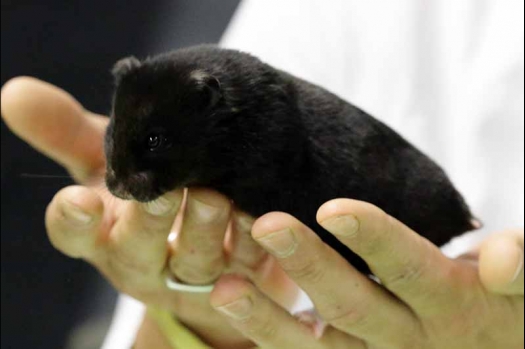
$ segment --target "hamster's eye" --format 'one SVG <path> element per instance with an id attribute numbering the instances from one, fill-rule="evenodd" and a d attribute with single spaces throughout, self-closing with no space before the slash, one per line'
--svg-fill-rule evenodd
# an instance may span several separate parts
<path id="1" fill-rule="evenodd" d="M 161 137 L 158 135 L 150 135 L 148 139 L 148 147 L 151 149 L 149 150 L 153 150 L 159 147 L 161 143 Z"/>
<path id="2" fill-rule="evenodd" d="M 171 142 L 168 137 L 163 134 L 157 133 L 153 134 L 152 134 L 147 137 L 147 147 L 151 152 L 155 152 L 165 150 L 171 147 Z"/>

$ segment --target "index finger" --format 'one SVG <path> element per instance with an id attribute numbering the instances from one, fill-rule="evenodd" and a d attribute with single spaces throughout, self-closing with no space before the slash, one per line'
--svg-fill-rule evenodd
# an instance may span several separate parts
<path id="1" fill-rule="evenodd" d="M 2 87 L 1 96 L 1 110 L 4 121 L 13 132 L 37 150 L 65 167 L 77 180 L 84 181 L 95 171 L 104 167 L 103 138 L 107 122 L 104 117 L 85 111 L 79 103 L 65 91 L 53 85 L 31 77 L 17 77 L 9 81 Z"/>
<path id="2" fill-rule="evenodd" d="M 324 243 L 312 230 L 290 215 L 282 212 L 271 212 L 259 218 L 252 229 L 252 236 L 264 247 L 276 257 L 283 270 L 309 295 L 321 317 L 333 327 L 364 340 L 372 346 L 377 347 L 408 348 L 410 343 L 416 343 L 421 330 L 419 322 L 408 308 L 364 275 L 360 273 L 338 254 Z"/>

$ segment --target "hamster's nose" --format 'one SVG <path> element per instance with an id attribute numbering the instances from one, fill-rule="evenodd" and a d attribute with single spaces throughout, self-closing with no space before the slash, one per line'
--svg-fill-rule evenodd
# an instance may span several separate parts
<path id="1" fill-rule="evenodd" d="M 115 196 L 119 198 L 127 200 L 132 199 L 131 193 L 129 193 L 127 186 L 124 181 L 117 179 L 115 172 L 111 168 L 107 168 L 106 177 L 105 179 L 108 190 Z"/>
<path id="2" fill-rule="evenodd" d="M 133 197 L 133 199 L 141 202 L 145 202 L 150 201 L 158 197 L 158 192 L 155 187 L 153 174 L 147 171 L 135 173 L 129 176 L 125 182 L 129 191 Z"/>
<path id="3" fill-rule="evenodd" d="M 132 194 L 128 191 L 127 187 L 124 183 L 120 182 L 115 182 L 115 184 L 110 186 L 108 186 L 109 191 L 115 196 L 122 199 L 126 200 L 130 200 L 134 198 L 133 197 Z"/>
<path id="4" fill-rule="evenodd" d="M 150 179 L 148 172 L 144 171 L 143 172 L 139 172 L 132 174 L 128 177 L 126 181 L 128 185 L 129 188 L 141 187 L 143 188 L 149 185 Z"/>

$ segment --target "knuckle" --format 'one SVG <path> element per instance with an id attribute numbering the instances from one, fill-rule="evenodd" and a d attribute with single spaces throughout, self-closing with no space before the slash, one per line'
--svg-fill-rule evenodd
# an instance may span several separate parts
<path id="1" fill-rule="evenodd" d="M 386 280 L 382 280 L 386 286 L 391 287 L 394 289 L 398 289 L 407 285 L 416 284 L 421 280 L 424 275 L 424 267 L 420 265 L 411 263 L 405 266 L 398 272 L 391 275 Z"/>
<path id="2" fill-rule="evenodd" d="M 413 251 L 418 251 L 419 257 L 415 259 L 409 258 L 391 273 L 391 275 L 383 280 L 386 286 L 397 289 L 402 288 L 406 288 L 407 285 L 419 284 L 425 277 L 430 270 L 432 274 L 434 279 L 440 279 L 444 281 L 447 277 L 444 271 L 446 269 L 444 264 L 441 268 L 431 270 L 431 262 L 435 259 L 433 255 L 433 250 L 430 242 L 425 239 L 418 239 L 417 246 L 414 247 Z M 443 283 L 445 286 L 447 283 Z"/>
<path id="3" fill-rule="evenodd" d="M 330 323 L 333 326 L 340 329 L 346 330 L 350 329 L 355 330 L 363 330 L 369 328 L 371 324 L 370 318 L 365 311 L 355 308 L 348 309 L 341 306 L 336 306 L 334 310 L 330 313 L 326 315 L 323 314 L 326 322 Z"/>
<path id="4" fill-rule="evenodd" d="M 308 258 L 301 261 L 302 262 L 291 263 L 286 267 L 286 271 L 291 278 L 297 280 L 299 279 L 313 284 L 317 284 L 323 281 L 325 275 L 325 271 L 321 268 L 321 264 L 318 257 L 316 258 Z"/>
<path id="5" fill-rule="evenodd" d="M 274 339 L 276 336 L 278 331 L 272 318 L 270 317 L 261 318 L 257 317 L 258 318 L 250 318 L 245 321 L 244 325 L 246 329 L 246 334 L 253 339 L 260 340 L 265 340 Z"/>

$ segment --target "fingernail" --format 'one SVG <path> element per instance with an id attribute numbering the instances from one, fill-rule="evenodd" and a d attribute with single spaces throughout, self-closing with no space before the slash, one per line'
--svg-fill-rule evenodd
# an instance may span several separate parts
<path id="1" fill-rule="evenodd" d="M 166 194 L 152 201 L 143 204 L 144 209 L 149 213 L 156 216 L 160 216 L 165 215 L 171 212 L 175 207 L 177 200 L 175 194 L 169 193 L 171 194 Z"/>
<path id="2" fill-rule="evenodd" d="M 356 235 L 359 230 L 359 221 L 354 216 L 350 215 L 342 215 L 329 218 L 319 223 L 325 228 L 335 235 L 350 237 Z"/>
<path id="3" fill-rule="evenodd" d="M 290 228 L 287 228 L 280 231 L 269 234 L 262 238 L 258 239 L 259 242 L 268 249 L 276 256 L 282 258 L 288 257 L 294 253 L 297 246 L 297 242 Z"/>
<path id="4" fill-rule="evenodd" d="M 222 208 L 212 206 L 195 199 L 191 199 L 191 206 L 192 211 L 196 214 L 199 221 L 204 222 L 210 222 L 216 219 L 221 213 L 223 211 Z"/>
<path id="5" fill-rule="evenodd" d="M 520 259 L 518 266 L 516 270 L 512 279 L 511 283 L 513 283 L 517 280 L 521 273 L 524 266 L 524 254 L 523 250 L 519 249 Z"/>
<path id="6" fill-rule="evenodd" d="M 216 307 L 217 310 L 228 316 L 237 320 L 242 320 L 250 317 L 252 312 L 253 307 L 253 303 L 250 298 L 244 297 L 237 300 L 222 306 Z"/>
<path id="7" fill-rule="evenodd" d="M 81 210 L 79 207 L 74 204 L 68 202 L 63 206 L 62 207 L 62 211 L 69 221 L 74 224 L 79 225 L 86 225 L 90 223 L 93 219 L 94 218 L 90 215 Z"/>

